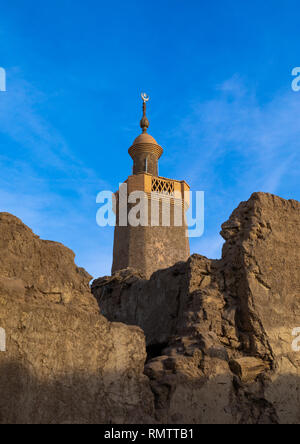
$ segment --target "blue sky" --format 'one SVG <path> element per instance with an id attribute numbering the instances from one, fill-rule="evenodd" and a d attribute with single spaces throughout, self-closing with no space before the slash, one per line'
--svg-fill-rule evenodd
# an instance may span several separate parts
<path id="1" fill-rule="evenodd" d="M 160 161 L 161 176 L 187 180 L 193 190 L 204 190 L 206 195 L 205 232 L 202 238 L 191 240 L 191 251 L 213 257 L 220 257 L 222 241 L 219 235 L 220 227 L 240 201 L 248 199 L 253 191 L 264 191 L 299 200 L 300 136 L 300 94 L 291 90 L 292 69 L 300 64 L 300 4 L 296 1 L 234 1 L 154 0 L 150 3 L 142 1 L 62 0 L 17 0 L 10 2 L 0 1 L 0 66 L 7 71 L 7 92 L 0 92 L 0 211 L 8 211 L 19 217 L 41 237 L 61 242 L 75 251 L 77 264 L 84 267 L 95 277 L 110 273 L 112 256 L 113 228 L 99 228 L 96 224 L 96 194 L 103 189 L 114 190 L 131 173 L 131 159 L 126 151 L 140 131 L 141 105 L 140 92 L 145 91 L 152 97 L 148 107 L 149 131 L 166 151 Z"/>

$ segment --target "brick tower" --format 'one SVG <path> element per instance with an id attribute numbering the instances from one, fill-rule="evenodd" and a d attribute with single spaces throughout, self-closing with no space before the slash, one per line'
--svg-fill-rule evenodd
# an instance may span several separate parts
<path id="1" fill-rule="evenodd" d="M 143 132 L 134 140 L 133 144 L 129 149 L 129 154 L 133 160 L 133 172 L 124 183 L 116 194 L 116 225 L 115 229 L 112 273 L 130 267 L 137 269 L 148 278 L 156 271 L 171 266 L 180 261 L 186 261 L 190 254 L 185 213 L 189 205 L 189 187 L 185 181 L 179 181 L 158 176 L 158 161 L 163 153 L 163 149 L 152 136 L 147 133 L 149 122 L 146 116 L 146 102 L 150 99 L 142 93 L 143 105 L 143 117 L 140 123 Z M 136 217 L 132 223 L 130 215 L 139 216 L 139 222 Z M 140 199 L 135 199 L 137 193 Z M 139 212 L 137 207 L 136 202 L 139 206 Z"/>

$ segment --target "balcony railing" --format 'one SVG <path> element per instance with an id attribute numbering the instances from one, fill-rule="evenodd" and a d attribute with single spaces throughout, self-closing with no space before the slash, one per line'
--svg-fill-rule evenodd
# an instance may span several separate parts
<path id="1" fill-rule="evenodd" d="M 152 192 L 156 192 L 162 194 L 169 195 L 173 196 L 174 194 L 174 183 L 175 182 L 166 180 L 159 178 L 152 178 Z"/>

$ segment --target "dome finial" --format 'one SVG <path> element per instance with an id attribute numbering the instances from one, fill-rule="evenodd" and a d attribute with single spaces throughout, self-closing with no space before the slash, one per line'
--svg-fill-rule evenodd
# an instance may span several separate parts
<path id="1" fill-rule="evenodd" d="M 141 95 L 143 102 L 143 117 L 140 123 L 140 125 L 143 131 L 143 133 L 146 133 L 149 126 L 149 122 L 146 116 L 146 103 L 149 101 L 149 97 L 146 93 L 142 93 Z"/>

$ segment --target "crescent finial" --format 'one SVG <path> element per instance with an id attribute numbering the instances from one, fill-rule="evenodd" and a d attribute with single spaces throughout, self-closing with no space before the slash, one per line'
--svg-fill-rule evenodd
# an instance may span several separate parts
<path id="1" fill-rule="evenodd" d="M 141 96 L 142 99 L 144 103 L 148 102 L 149 101 L 149 97 L 146 93 L 142 93 Z"/>
<path id="2" fill-rule="evenodd" d="M 146 103 L 149 101 L 149 97 L 146 93 L 142 93 L 141 95 L 143 102 L 143 117 L 140 123 L 140 125 L 143 131 L 143 133 L 146 133 L 149 126 L 149 122 L 146 116 Z"/>

